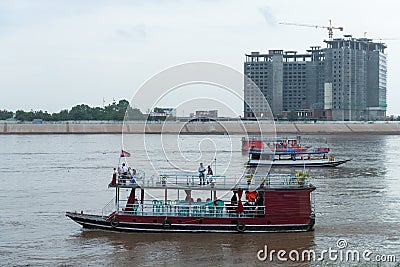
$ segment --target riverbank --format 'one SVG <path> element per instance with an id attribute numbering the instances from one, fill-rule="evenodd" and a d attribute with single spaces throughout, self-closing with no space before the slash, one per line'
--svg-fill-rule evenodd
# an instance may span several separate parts
<path id="1" fill-rule="evenodd" d="M 159 123 L 131 122 L 123 125 L 121 122 L 71 122 L 49 123 L 38 124 L 28 123 L 0 123 L 0 134 L 121 134 L 123 129 L 123 133 L 136 134 L 146 133 L 149 134 L 218 134 L 256 134 L 260 133 L 260 128 L 264 133 L 269 132 L 272 128 L 271 124 L 264 122 L 258 124 L 254 122 L 224 121 L 219 122 L 208 122 L 204 123 L 200 122 L 193 123 L 173 122 Z M 400 135 L 400 123 L 394 122 L 329 122 L 307 123 L 298 122 L 294 123 L 282 123 L 280 122 L 275 124 L 276 133 L 279 134 L 330 134 L 373 134 Z"/>

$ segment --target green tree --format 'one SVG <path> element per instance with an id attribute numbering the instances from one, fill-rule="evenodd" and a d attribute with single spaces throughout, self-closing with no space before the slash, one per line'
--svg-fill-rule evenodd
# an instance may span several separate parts
<path id="1" fill-rule="evenodd" d="M 297 121 L 298 119 L 298 115 L 296 111 L 292 110 L 288 113 L 287 118 L 289 121 Z"/>
<path id="2" fill-rule="evenodd" d="M 70 120 L 70 119 L 69 115 L 68 110 L 64 109 L 66 110 L 62 110 L 58 113 L 53 113 L 51 116 L 51 120 L 54 121 L 65 121 Z"/>
<path id="3" fill-rule="evenodd" d="M 155 107 L 153 111 L 156 113 L 164 113 L 164 109 L 157 107 Z"/>
<path id="4" fill-rule="evenodd" d="M 89 105 L 82 104 L 80 105 L 74 106 L 69 113 L 70 119 L 73 120 L 92 120 L 91 107 L 87 106 Z"/>
<path id="5" fill-rule="evenodd" d="M 277 121 L 282 120 L 283 120 L 283 115 L 282 114 L 278 114 L 274 116 L 276 120 L 279 120 Z"/>
<path id="6" fill-rule="evenodd" d="M 10 111 L 4 110 L 0 110 L 0 120 L 5 120 L 13 117 L 14 113 Z"/>
<path id="7" fill-rule="evenodd" d="M 16 116 L 14 117 L 18 120 L 23 121 L 33 121 L 31 120 L 35 119 L 34 111 L 33 113 L 32 109 L 30 112 L 26 112 L 22 110 L 17 110 L 16 112 Z"/>
<path id="8" fill-rule="evenodd" d="M 48 121 L 51 120 L 51 115 L 46 111 L 38 110 L 40 111 L 35 111 L 33 112 L 34 116 L 34 119 L 40 119 Z"/>
<path id="9" fill-rule="evenodd" d="M 137 108 L 133 108 L 129 107 L 127 111 L 127 120 L 143 120 L 147 117 Z"/>
<path id="10" fill-rule="evenodd" d="M 91 107 L 85 104 L 76 105 L 69 111 L 65 109 L 57 113 L 50 114 L 46 111 L 38 110 L 40 111 L 32 111 L 26 112 L 22 110 L 18 110 L 16 113 L 16 119 L 23 121 L 31 121 L 34 119 L 42 119 L 47 121 L 86 120 L 115 120 L 120 121 L 124 120 L 126 111 L 128 111 L 129 119 L 134 120 L 144 120 L 146 117 L 139 109 L 135 108 L 131 108 L 128 101 L 122 98 L 118 103 L 114 102 L 111 104 L 103 108 L 101 107 Z M 6 115 L 11 117 L 12 118 L 13 114 L 11 111 L 11 115 Z M 2 115 L 0 111 L 0 120 Z"/>

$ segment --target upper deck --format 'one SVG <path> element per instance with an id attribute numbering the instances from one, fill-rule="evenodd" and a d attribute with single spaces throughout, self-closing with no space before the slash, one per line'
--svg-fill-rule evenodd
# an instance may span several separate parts
<path id="1" fill-rule="evenodd" d="M 110 187 L 131 188 L 154 189 L 180 189 L 217 191 L 215 190 L 265 190 L 288 189 L 297 189 L 314 188 L 314 186 L 310 183 L 308 174 L 299 173 L 293 174 L 246 174 L 236 177 L 231 176 L 215 175 L 210 178 L 209 184 L 201 185 L 199 183 L 199 175 L 191 173 L 169 174 L 161 174 L 157 176 L 153 175 L 147 178 L 143 171 L 140 175 L 136 175 L 131 178 L 126 176 L 120 175 L 117 180 L 116 184 L 110 186 Z"/>

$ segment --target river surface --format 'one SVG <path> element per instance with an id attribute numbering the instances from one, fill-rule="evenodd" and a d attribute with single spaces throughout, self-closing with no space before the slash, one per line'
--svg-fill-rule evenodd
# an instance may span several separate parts
<path id="1" fill-rule="evenodd" d="M 0 143 L 0 266 L 24 265 L 43 266 L 262 266 L 280 265 L 305 266 L 322 264 L 317 262 L 285 262 L 275 258 L 273 262 L 257 260 L 257 252 L 267 246 L 269 250 L 314 250 L 318 253 L 329 248 L 338 249 L 337 240 L 346 241 L 348 249 L 361 251 L 370 250 L 372 261 L 376 255 L 395 256 L 400 263 L 400 136 L 363 135 L 303 136 L 303 144 L 328 144 L 337 159 L 353 158 L 353 160 L 335 169 L 310 169 L 313 184 L 318 188 L 315 192 L 316 220 L 315 231 L 303 233 L 256 234 L 155 234 L 118 233 L 84 229 L 64 216 L 65 211 L 81 211 L 98 214 L 114 194 L 114 190 L 107 188 L 113 169 L 118 163 L 122 140 L 120 135 L 1 135 Z M 196 171 L 199 162 L 212 163 L 217 173 L 232 176 L 242 174 L 247 156 L 240 152 L 240 136 L 199 136 L 149 135 L 145 137 L 137 135 L 129 135 L 123 137 L 123 147 L 133 155 L 127 159 L 130 165 L 146 171 L 147 175 L 155 174 L 157 170 L 161 172 Z M 356 263 L 334 260 L 333 264 L 352 265 Z M 276 172 L 289 172 L 286 170 L 272 170 Z M 390 267 L 396 263 L 384 263 Z"/>

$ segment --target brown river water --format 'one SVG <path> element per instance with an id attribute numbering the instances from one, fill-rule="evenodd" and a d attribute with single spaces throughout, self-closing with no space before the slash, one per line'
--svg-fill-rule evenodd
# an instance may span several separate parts
<path id="1" fill-rule="evenodd" d="M 315 231 L 302 233 L 230 234 L 198 234 L 120 233 L 84 229 L 64 216 L 65 211 L 81 211 L 99 214 L 108 201 L 113 198 L 114 190 L 106 188 L 111 178 L 112 168 L 117 166 L 121 147 L 121 135 L 2 135 L 0 142 L 0 266 L 197 266 L 330 266 L 334 265 L 351 266 L 359 264 L 367 266 L 400 266 L 400 136 L 362 135 L 303 136 L 303 144 L 328 144 L 337 159 L 353 158 L 349 163 L 333 169 L 309 169 L 313 183 L 317 188 L 315 193 L 316 219 Z M 247 156 L 240 152 L 240 136 L 192 136 L 154 135 L 146 136 L 130 135 L 123 138 L 124 148 L 133 155 L 127 159 L 130 165 L 146 171 L 146 175 L 152 175 L 156 170 L 162 172 L 177 172 L 176 168 L 195 171 L 200 160 L 207 164 L 216 158 L 216 173 L 230 176 L 241 175 Z M 278 259 L 275 253 L 273 260 L 260 260 L 256 255 L 266 247 L 270 250 L 298 251 L 313 250 L 319 255 L 324 250 L 335 249 L 344 253 L 348 250 L 369 251 L 369 261 L 350 261 L 325 257 L 323 261 L 298 261 Z M 346 247 L 339 247 L 338 241 L 345 242 Z M 288 173 L 287 169 L 274 171 Z"/>

